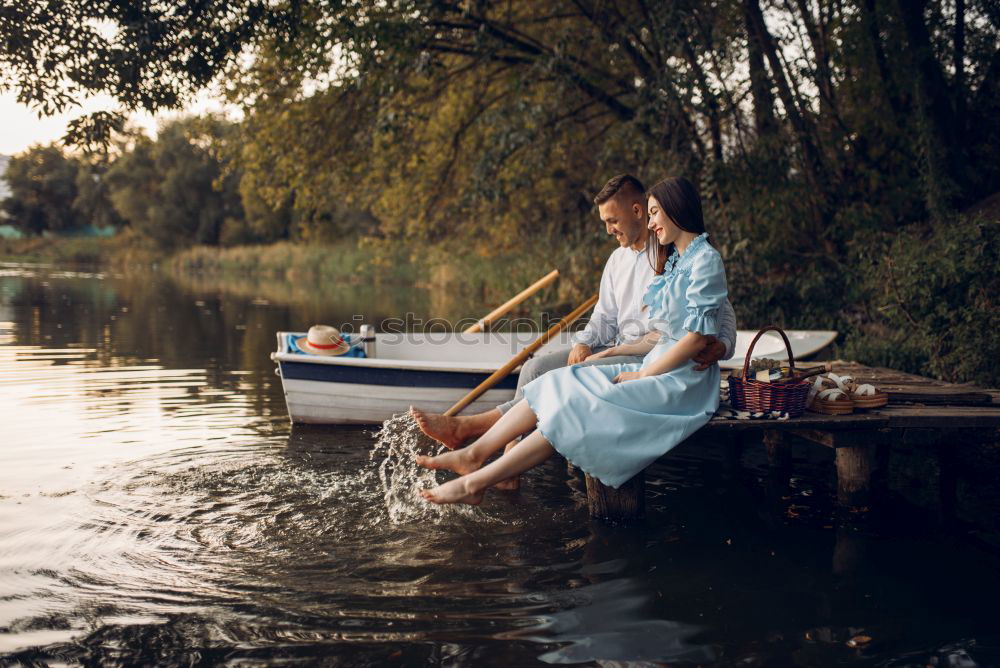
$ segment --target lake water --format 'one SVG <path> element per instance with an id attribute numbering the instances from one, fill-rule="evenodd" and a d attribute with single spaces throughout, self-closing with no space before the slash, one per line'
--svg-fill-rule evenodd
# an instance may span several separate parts
<path id="1" fill-rule="evenodd" d="M 0 662 L 114 664 L 270 663 L 508 665 L 567 663 L 774 666 L 799 665 L 1000 666 L 1000 579 L 995 471 L 962 486 L 961 524 L 943 524 L 930 486 L 935 460 L 917 451 L 894 470 L 898 488 L 879 517 L 843 517 L 835 511 L 831 453 L 813 446 L 796 447 L 794 475 L 787 485 L 772 481 L 761 446 L 748 448 L 738 469 L 728 465 L 710 440 L 684 444 L 648 473 L 648 519 L 636 527 L 613 527 L 589 520 L 582 481 L 557 459 L 526 475 L 520 493 L 494 493 L 479 509 L 430 509 L 411 500 L 406 487 L 421 479 L 406 459 L 416 440 L 402 421 L 379 441 L 371 428 L 291 427 L 269 355 L 277 329 L 303 329 L 314 322 L 375 321 L 410 310 L 425 316 L 480 315 L 472 299 L 444 298 L 415 288 L 236 284 L 158 276 L 122 277 L 25 265 L 0 265 Z"/>

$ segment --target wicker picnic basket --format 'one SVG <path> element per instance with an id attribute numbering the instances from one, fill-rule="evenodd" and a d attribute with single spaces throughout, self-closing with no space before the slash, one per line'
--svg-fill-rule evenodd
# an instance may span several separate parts
<path id="1" fill-rule="evenodd" d="M 731 376 L 729 380 L 730 404 L 734 409 L 754 413 L 778 411 L 787 413 L 790 417 L 796 417 L 802 414 L 805 410 L 810 384 L 808 380 L 785 383 L 766 383 L 749 377 L 749 368 L 754 346 L 764 333 L 771 330 L 776 331 L 781 337 L 786 347 L 789 367 L 794 375 L 794 358 L 789 340 L 784 332 L 774 324 L 761 329 L 752 340 L 745 357 L 742 377 Z"/>

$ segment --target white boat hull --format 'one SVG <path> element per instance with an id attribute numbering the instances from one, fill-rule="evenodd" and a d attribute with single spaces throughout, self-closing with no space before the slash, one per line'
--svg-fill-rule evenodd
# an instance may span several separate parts
<path id="1" fill-rule="evenodd" d="M 389 387 L 347 383 L 332 383 L 304 380 L 289 380 L 283 382 L 287 406 L 293 422 L 311 424 L 379 424 L 393 415 L 408 410 L 409 406 L 436 413 L 443 413 L 467 394 L 469 389 L 409 387 Z M 465 410 L 466 415 L 488 411 L 514 397 L 514 390 L 488 390 Z"/>
<path id="2" fill-rule="evenodd" d="M 278 350 L 270 356 L 277 362 L 290 419 L 296 423 L 323 424 L 377 424 L 407 410 L 411 406 L 434 413 L 443 413 L 531 342 L 538 334 L 528 332 L 517 334 L 379 334 L 375 343 L 376 353 L 373 358 L 325 357 L 287 352 L 289 332 L 278 332 Z M 466 408 L 463 413 L 472 414 L 489 410 L 513 398 L 519 367 Z M 828 345 L 836 336 L 836 332 L 789 331 L 788 335 L 796 358 L 811 354 Z M 754 357 L 787 358 L 784 345 L 775 334 L 766 334 L 755 348 Z M 720 363 L 725 368 L 740 368 L 749 343 L 756 332 L 740 331 L 734 358 Z M 571 344 L 567 336 L 540 349 L 538 355 L 567 350 Z"/>

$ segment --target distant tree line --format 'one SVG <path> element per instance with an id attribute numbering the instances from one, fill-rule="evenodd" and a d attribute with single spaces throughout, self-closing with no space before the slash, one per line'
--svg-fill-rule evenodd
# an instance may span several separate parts
<path id="1" fill-rule="evenodd" d="M 188 117 L 166 123 L 154 139 L 136 131 L 119 134 L 106 152 L 79 152 L 57 145 L 36 146 L 10 159 L 4 178 L 11 192 L 0 204 L 0 220 L 27 235 L 72 234 L 96 228 L 130 228 L 136 235 L 163 249 L 173 250 L 194 244 L 227 245 L 271 242 L 284 239 L 316 239 L 330 241 L 340 238 L 350 227 L 353 233 L 369 231 L 370 216 L 348 210 L 331 211 L 307 229 L 297 227 L 291 196 L 273 208 L 267 205 L 233 157 L 239 153 L 231 143 L 238 137 L 238 126 L 217 116 Z"/>

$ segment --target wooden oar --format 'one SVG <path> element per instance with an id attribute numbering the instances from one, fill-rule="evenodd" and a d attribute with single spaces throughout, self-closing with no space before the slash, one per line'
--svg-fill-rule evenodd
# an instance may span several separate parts
<path id="1" fill-rule="evenodd" d="M 483 331 L 485 327 L 493 321 L 501 317 L 534 294 L 554 282 L 559 273 L 558 270 L 554 270 L 549 273 L 509 300 L 482 318 L 476 323 L 464 330 L 464 333 L 475 333 Z"/>
<path id="2" fill-rule="evenodd" d="M 455 416 L 481 395 L 506 376 L 535 352 L 581 316 L 597 302 L 599 296 L 595 294 L 575 309 L 558 323 L 552 326 L 502 367 L 492 374 L 477 387 L 445 412 L 444 416 Z"/>

